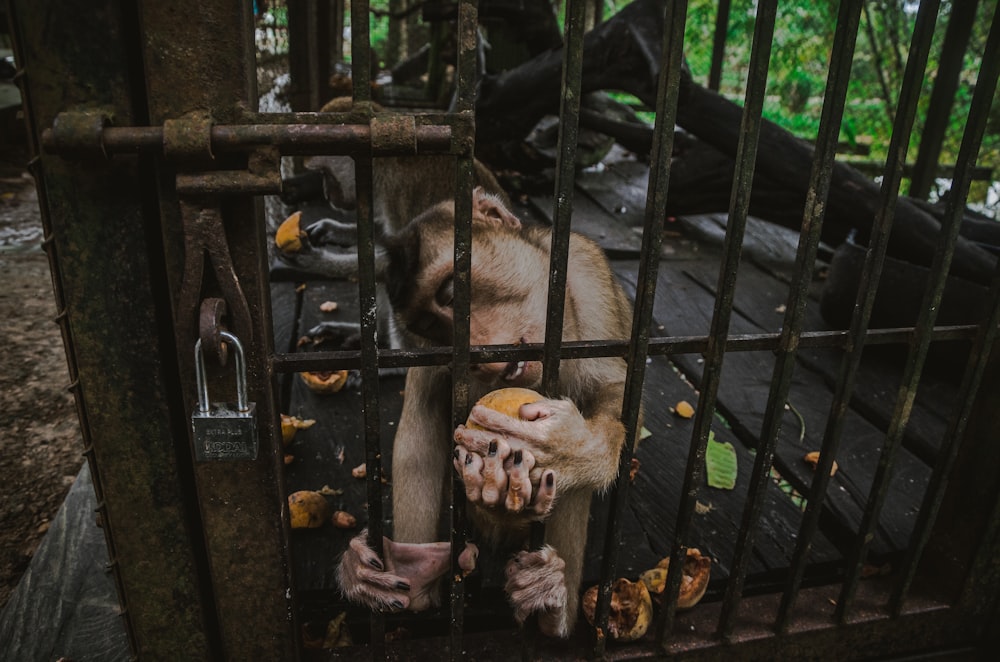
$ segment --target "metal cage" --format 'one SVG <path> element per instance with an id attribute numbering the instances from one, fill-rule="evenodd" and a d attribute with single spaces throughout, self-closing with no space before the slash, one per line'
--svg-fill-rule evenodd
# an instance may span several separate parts
<path id="1" fill-rule="evenodd" d="M 375 658 L 441 655 L 487 659 L 599 656 L 620 659 L 667 654 L 685 659 L 788 656 L 839 659 L 989 648 L 993 641 L 1000 552 L 994 415 L 1000 383 L 993 349 L 1000 310 L 1000 279 L 993 275 L 981 324 L 935 326 L 1000 65 L 1000 13 L 996 11 L 974 92 L 918 322 L 911 328 L 870 328 L 924 73 L 942 2 L 921 1 L 850 324 L 841 330 L 807 331 L 805 315 L 830 187 L 846 177 L 835 161 L 863 0 L 841 1 L 816 145 L 769 175 L 808 181 L 797 254 L 778 332 L 732 332 L 735 296 L 758 153 L 774 145 L 776 128 L 761 118 L 778 2 L 759 1 L 743 110 L 716 142 L 734 154 L 736 165 L 708 332 L 700 335 L 659 335 L 653 323 L 676 123 L 686 127 L 716 107 L 718 96 L 687 84 L 683 53 L 687 2 L 663 2 L 658 83 L 648 100 L 656 113 L 631 339 L 563 344 L 561 330 L 583 76 L 587 1 L 566 1 L 555 186 L 549 322 L 544 346 L 470 347 L 469 318 L 473 160 L 476 142 L 477 1 L 459 0 L 453 8 L 458 49 L 452 110 L 404 114 L 409 130 L 388 132 L 372 106 L 369 22 L 350 22 L 353 111 L 345 113 L 258 113 L 251 2 L 89 3 L 85 10 L 67 2 L 8 0 L 56 297 L 100 509 L 131 646 L 137 658 L 289 659 L 364 655 Z M 454 572 L 444 610 L 420 617 L 371 614 L 356 647 L 305 652 L 300 631 L 308 610 L 339 598 L 295 585 L 296 543 L 288 525 L 278 413 L 292 372 L 358 369 L 370 538 L 381 541 L 384 513 L 385 393 L 378 388 L 380 368 L 447 363 L 454 374 L 452 420 L 461 424 L 469 409 L 469 366 L 478 362 L 542 358 L 550 391 L 562 360 L 595 356 L 624 356 L 630 368 L 621 418 L 634 439 L 649 358 L 701 355 L 704 360 L 678 507 L 658 513 L 673 529 L 666 597 L 650 635 L 630 644 L 610 643 L 582 624 L 571 642 L 546 641 L 528 627 L 511 646 L 511 628 L 469 628 L 464 581 Z M 267 253 L 260 196 L 281 193 L 281 159 L 312 154 L 350 155 L 357 168 L 360 349 L 298 353 L 277 343 Z M 379 348 L 376 327 L 375 231 L 372 219 L 372 157 L 407 154 L 455 154 L 456 207 L 454 347 L 421 351 Z M 727 579 L 710 601 L 678 614 L 676 597 L 704 477 L 704 464 L 726 358 L 747 351 L 773 354 L 767 401 Z M 840 360 L 815 471 L 789 565 L 766 586 L 745 586 L 763 520 L 782 420 L 801 350 L 838 349 Z M 820 536 L 834 466 L 866 347 L 896 345 L 905 351 L 891 417 L 857 524 L 828 582 L 809 576 L 810 552 Z M 193 356 L 200 302 L 209 296 L 225 298 L 233 332 L 243 340 L 262 451 L 254 461 L 194 462 L 187 425 L 196 400 Z M 888 575 L 862 581 L 931 345 L 949 339 L 971 343 L 944 436 L 932 458 L 907 546 Z M 317 106 L 331 64 L 295 42 L 339 45 L 342 3 L 288 0 L 296 110 Z M 596 632 L 606 631 L 635 447 L 626 444 L 603 526 Z M 453 545 L 460 546 L 468 534 L 458 490 L 449 515 Z M 400 642 L 385 635 L 402 618 L 434 633 Z M 369 16 L 368 0 L 351 0 L 350 16 Z M 221 371 L 213 370 L 213 393 L 227 387 Z"/>

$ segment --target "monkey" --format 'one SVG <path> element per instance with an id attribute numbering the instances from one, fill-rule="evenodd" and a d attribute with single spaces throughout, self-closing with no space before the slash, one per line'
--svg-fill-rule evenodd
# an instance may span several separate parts
<path id="1" fill-rule="evenodd" d="M 382 559 L 366 543 L 365 532 L 351 540 L 336 570 L 341 589 L 347 599 L 378 609 L 418 611 L 440 603 L 439 580 L 450 568 L 450 547 L 438 530 L 445 484 L 454 469 L 464 485 L 471 521 L 486 543 L 519 545 L 505 567 L 505 589 L 517 622 L 537 613 L 540 631 L 554 637 L 568 637 L 576 620 L 591 495 L 608 488 L 616 478 L 626 430 L 620 419 L 626 371 L 623 357 L 604 357 L 563 361 L 559 371 L 559 397 L 523 405 L 515 418 L 478 405 L 472 407 L 469 421 L 484 429 L 463 425 L 451 430 L 451 376 L 447 366 L 412 367 L 407 373 L 403 407 L 394 441 L 392 470 L 393 538 L 383 538 Z M 470 342 L 475 345 L 538 343 L 544 341 L 551 229 L 522 225 L 500 197 L 477 187 L 473 194 Z M 396 321 L 409 347 L 446 346 L 452 339 L 454 201 L 435 204 L 385 240 L 387 285 Z M 563 341 L 627 338 L 631 331 L 631 306 L 599 246 L 581 235 L 572 232 L 568 258 Z M 542 374 L 540 361 L 519 361 L 472 365 L 471 399 L 503 386 L 540 387 Z M 532 521 L 546 522 L 545 546 L 533 551 L 524 547 Z M 472 565 L 468 548 L 458 560 L 461 567 Z"/>
<path id="2" fill-rule="evenodd" d="M 372 160 L 372 216 L 375 238 L 376 313 L 380 340 L 395 350 L 404 346 L 388 308 L 384 285 L 386 279 L 383 240 L 386 235 L 398 232 L 421 212 L 437 203 L 455 198 L 456 157 L 447 155 L 424 155 L 405 157 L 377 157 Z M 283 261 L 307 272 L 333 278 L 357 278 L 359 268 L 357 254 L 357 226 L 348 221 L 327 217 L 308 225 L 300 250 L 294 253 L 278 252 Z M 343 210 L 356 208 L 354 159 L 347 156 L 315 156 L 305 160 L 306 169 L 322 172 L 324 195 L 332 207 Z M 338 321 L 324 321 L 306 331 L 305 335 L 319 341 L 332 341 L 345 348 L 357 346 L 360 325 Z M 509 208 L 509 199 L 492 172 L 481 161 L 473 160 L 474 183 L 500 198 Z M 338 97 L 324 105 L 320 112 L 348 112 L 354 106 L 351 97 Z M 353 371 L 348 384 L 355 388 L 360 381 Z M 396 374 L 397 370 L 383 369 L 380 374 Z M 377 113 L 383 110 L 378 104 L 372 104 Z"/>
<path id="3" fill-rule="evenodd" d="M 376 250 L 376 279 L 384 280 L 384 250 L 380 241 L 385 235 L 397 232 L 418 214 L 436 203 L 455 198 L 456 157 L 447 155 L 422 155 L 403 157 L 376 157 L 372 159 L 372 216 L 375 228 Z M 306 271 L 330 277 L 351 278 L 358 276 L 358 264 L 356 251 L 336 248 L 357 246 L 357 229 L 355 224 L 327 216 L 307 226 L 303 249 L 295 254 L 281 254 L 283 260 Z M 304 161 L 306 169 L 322 173 L 324 196 L 333 208 L 343 210 L 356 209 L 356 177 L 354 159 L 348 156 L 312 156 Z M 474 184 L 500 197 L 509 206 L 506 194 L 491 171 L 481 161 L 473 160 Z M 354 107 L 351 97 L 336 97 L 321 107 L 321 112 L 348 112 Z M 376 113 L 384 110 L 379 104 L 372 104 Z"/>

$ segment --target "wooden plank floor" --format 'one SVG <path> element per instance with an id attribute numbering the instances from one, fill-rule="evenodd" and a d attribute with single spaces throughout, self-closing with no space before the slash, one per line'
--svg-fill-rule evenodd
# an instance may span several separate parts
<path id="1" fill-rule="evenodd" d="M 634 577 L 669 552 L 672 543 L 693 422 L 676 417 L 670 409 L 681 399 L 695 404 L 703 364 L 699 356 L 654 357 L 649 364 L 644 391 L 647 429 L 652 433 L 635 452 L 640 466 L 632 486 L 620 544 L 619 574 Z M 813 476 L 802 456 L 820 446 L 841 356 L 833 350 L 804 350 L 798 360 L 776 454 L 775 479 L 768 492 L 748 578 L 748 591 L 779 587 L 792 555 L 802 517 L 802 501 L 788 496 L 792 488 L 805 493 Z M 775 360 L 771 352 L 739 352 L 726 355 L 713 432 L 720 441 L 732 441 L 738 453 L 738 483 L 733 491 L 701 486 L 691 539 L 684 541 L 715 558 L 709 600 L 719 596 L 728 575 Z M 808 581 L 834 581 L 861 517 L 898 388 L 899 365 L 874 358 L 863 365 L 837 457 L 839 468 L 827 492 L 820 534 L 812 545 Z M 316 427 L 300 433 L 288 450 L 295 457 L 287 469 L 288 490 L 330 487 L 339 492 L 333 505 L 353 513 L 365 525 L 364 482 L 351 477 L 350 469 L 364 460 L 360 395 L 353 388 L 328 397 L 311 394 L 294 375 L 287 375 L 286 412 L 318 420 Z M 654 313 L 656 335 L 707 335 L 713 310 L 724 216 L 671 219 L 664 245 Z M 891 562 L 907 544 L 933 458 L 953 402 L 949 385 L 928 377 L 920 391 L 872 547 L 872 562 Z M 646 170 L 644 165 L 622 160 L 599 172 L 582 174 L 574 203 L 574 226 L 604 246 L 622 283 L 633 293 L 637 275 Z M 731 333 L 775 332 L 780 328 L 797 235 L 751 218 L 737 289 Z M 357 320 L 356 283 L 309 280 L 298 293 L 293 281 L 274 282 L 276 347 L 286 347 L 303 331 L 321 319 Z M 308 593 L 328 594 L 334 587 L 334 562 L 353 532 L 328 528 L 292 533 L 298 587 Z M 388 517 L 392 482 L 391 442 L 402 399 L 402 379 L 393 377 L 380 379 L 382 448 L 386 473 L 384 503 Z M 593 509 L 586 574 L 590 582 L 598 576 L 605 504 L 598 498 Z M 552 199 L 534 195 L 516 213 L 543 221 L 551 211 Z M 813 299 L 807 315 L 806 330 L 827 329 Z M 319 304 L 328 299 L 341 304 L 334 314 L 319 313 Z"/>

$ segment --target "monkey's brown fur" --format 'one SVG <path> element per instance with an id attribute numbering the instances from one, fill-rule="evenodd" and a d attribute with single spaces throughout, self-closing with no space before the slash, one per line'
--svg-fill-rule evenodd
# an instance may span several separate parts
<path id="1" fill-rule="evenodd" d="M 557 591 L 543 580 L 549 560 L 524 555 L 518 566 L 527 578 L 529 595 L 511 598 L 521 619 L 536 606 L 545 606 L 539 618 L 545 632 L 566 637 L 576 617 L 590 500 L 593 491 L 606 489 L 616 476 L 625 431 L 619 419 L 627 365 L 620 357 L 564 361 L 560 367 L 560 394 L 578 407 L 582 422 L 567 409 L 532 425 L 541 438 L 509 440 L 511 448 L 524 447 L 534 456 L 533 483 L 546 470 L 554 471 L 558 494 L 555 507 L 546 522 L 546 541 L 565 562 L 564 609 L 552 609 L 552 596 L 532 594 Z M 522 227 L 499 199 L 477 190 L 472 231 L 471 344 L 542 343 L 547 315 L 548 264 L 551 236 L 549 228 Z M 394 445 L 393 470 L 394 539 L 400 542 L 428 543 L 442 538 L 438 529 L 443 487 L 450 478 L 453 448 L 450 426 L 451 379 L 446 367 L 411 367 L 407 378 L 404 405 Z M 430 208 L 388 241 L 388 287 L 397 321 L 412 346 L 447 344 L 451 338 L 450 280 L 453 272 L 454 205 L 448 201 Z M 598 245 L 575 233 L 570 241 L 563 337 L 565 341 L 628 338 L 631 331 L 631 307 Z M 470 396 L 474 400 L 492 389 L 509 385 L 539 387 L 541 365 L 529 362 L 513 381 L 503 378 L 517 371 L 508 364 L 479 365 Z M 472 504 L 471 513 L 487 539 L 523 538 L 532 519 Z M 557 408 L 570 403 L 550 401 Z"/>

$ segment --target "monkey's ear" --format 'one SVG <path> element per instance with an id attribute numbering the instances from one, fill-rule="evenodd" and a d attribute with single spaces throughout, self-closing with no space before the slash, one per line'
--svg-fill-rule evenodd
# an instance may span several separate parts
<path id="1" fill-rule="evenodd" d="M 473 192 L 473 215 L 481 217 L 497 225 L 507 227 L 514 230 L 521 230 L 521 222 L 505 205 L 500 196 L 485 191 L 482 186 L 476 186 Z"/>

